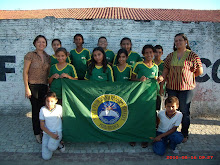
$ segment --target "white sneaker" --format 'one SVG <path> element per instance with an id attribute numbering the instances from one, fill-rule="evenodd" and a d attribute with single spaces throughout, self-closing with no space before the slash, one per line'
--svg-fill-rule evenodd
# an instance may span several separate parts
<path id="1" fill-rule="evenodd" d="M 58 150 L 62 153 L 66 152 L 65 151 L 65 145 L 60 143 L 58 147 Z"/>
<path id="2" fill-rule="evenodd" d="M 174 152 L 172 153 L 179 154 L 179 150 L 176 149 L 172 151 Z"/>

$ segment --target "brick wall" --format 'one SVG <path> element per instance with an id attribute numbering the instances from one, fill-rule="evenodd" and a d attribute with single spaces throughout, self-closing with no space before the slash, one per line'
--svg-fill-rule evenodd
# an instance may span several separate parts
<path id="1" fill-rule="evenodd" d="M 56 19 L 53 17 L 47 17 L 43 19 L 2 20 L 0 20 L 0 101 L 0 113 L 4 113 L 8 114 L 13 113 L 19 114 L 29 112 L 31 108 L 29 101 L 24 98 L 24 88 L 22 76 L 23 62 L 24 55 L 28 52 L 34 50 L 33 41 L 36 36 L 40 34 L 45 35 L 48 40 L 48 45 L 46 49 L 47 53 L 52 54 L 51 42 L 53 38 L 60 38 L 63 46 L 69 51 L 76 47 L 73 43 L 73 36 L 77 33 L 81 33 L 84 37 L 85 42 L 84 47 L 92 51 L 97 45 L 97 41 L 100 36 L 105 36 L 108 40 L 108 48 L 112 50 L 116 53 L 120 47 L 120 41 L 123 37 L 127 37 L 131 38 L 133 44 L 132 49 L 140 54 L 143 46 L 146 44 L 159 44 L 163 46 L 164 50 L 164 54 L 162 57 L 163 60 L 172 50 L 174 35 L 180 32 L 184 32 L 189 39 L 191 48 L 202 58 L 204 70 L 204 73 L 198 80 L 195 97 L 192 106 L 191 111 L 193 115 L 198 115 L 209 114 L 214 115 L 219 113 L 220 98 L 218 94 L 220 90 L 220 41 L 220 24 L 218 23 L 205 22 L 195 23 L 188 23 L 169 21 L 152 21 L 148 22 L 143 21 L 123 20 L 84 20 L 62 19 Z"/>

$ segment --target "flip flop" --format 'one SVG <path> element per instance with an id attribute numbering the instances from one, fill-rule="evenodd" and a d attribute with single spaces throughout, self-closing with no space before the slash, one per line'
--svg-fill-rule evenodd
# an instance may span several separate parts
<path id="1" fill-rule="evenodd" d="M 148 147 L 148 142 L 142 142 L 141 144 L 142 148 L 144 148 Z"/>
<path id="2" fill-rule="evenodd" d="M 186 138 L 185 136 L 183 140 L 182 143 L 186 143 L 188 139 L 188 135 Z"/>
<path id="3" fill-rule="evenodd" d="M 136 142 L 129 142 L 129 143 L 133 148 L 136 144 Z"/>

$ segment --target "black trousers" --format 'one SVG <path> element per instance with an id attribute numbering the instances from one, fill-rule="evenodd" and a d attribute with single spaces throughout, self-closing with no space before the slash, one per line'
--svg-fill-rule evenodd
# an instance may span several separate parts
<path id="1" fill-rule="evenodd" d="M 29 84 L 29 87 L 31 91 L 32 95 L 30 99 L 30 100 L 32 107 L 32 123 L 34 134 L 35 135 L 37 135 L 41 133 L 42 131 L 40 127 L 39 113 L 41 108 L 41 107 L 45 105 L 45 95 L 46 95 L 48 90 L 48 86 L 44 84 Z"/>

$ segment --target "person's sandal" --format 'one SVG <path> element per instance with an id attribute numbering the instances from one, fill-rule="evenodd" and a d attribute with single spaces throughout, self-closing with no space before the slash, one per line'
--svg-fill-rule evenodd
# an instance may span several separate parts
<path id="1" fill-rule="evenodd" d="M 148 147 L 148 142 L 142 142 L 141 144 L 142 148 L 144 148 Z"/>
<path id="2" fill-rule="evenodd" d="M 130 146 L 134 147 L 136 144 L 136 142 L 129 142 Z"/>
<path id="3" fill-rule="evenodd" d="M 183 141 L 182 142 L 182 143 L 186 143 L 188 139 L 188 136 L 184 137 Z"/>

